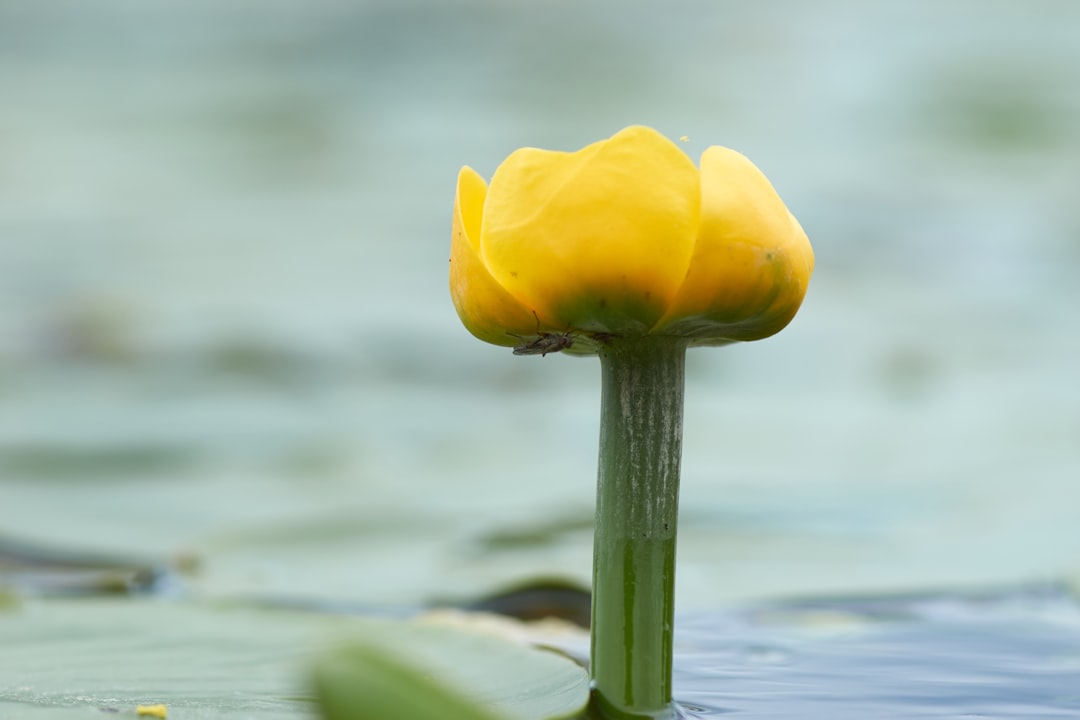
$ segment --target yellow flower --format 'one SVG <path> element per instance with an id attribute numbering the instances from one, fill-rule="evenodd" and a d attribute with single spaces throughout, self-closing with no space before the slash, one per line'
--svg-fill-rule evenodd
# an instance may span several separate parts
<path id="1" fill-rule="evenodd" d="M 618 336 L 677 335 L 695 346 L 761 339 L 779 331 L 793 318 L 805 294 L 815 259 L 807 237 L 763 174 L 745 156 L 723 147 L 709 147 L 702 155 L 700 172 L 677 145 L 650 128 L 634 126 L 573 153 L 524 148 L 513 152 L 496 171 L 489 185 L 468 166 L 459 173 L 454 209 L 450 273 L 451 296 L 464 326 L 478 338 L 497 345 L 560 349 L 587 354 Z"/>

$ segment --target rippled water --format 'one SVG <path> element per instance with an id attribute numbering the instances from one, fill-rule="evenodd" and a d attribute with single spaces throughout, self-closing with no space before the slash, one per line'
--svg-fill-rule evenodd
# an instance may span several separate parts
<path id="1" fill-rule="evenodd" d="M 0 380 L 0 535 L 39 546 L 138 555 L 185 568 L 185 590 L 209 597 L 284 597 L 385 607 L 470 596 L 519 579 L 552 574 L 587 582 L 599 395 L 596 363 L 560 357 L 519 358 L 471 339 L 455 319 L 445 288 L 449 206 L 457 168 L 468 163 L 486 175 L 518 145 L 576 148 L 637 121 L 689 139 L 688 153 L 718 142 L 744 151 L 765 170 L 812 237 L 819 262 L 807 302 L 793 325 L 773 340 L 690 356 L 678 583 L 679 607 L 686 612 L 781 597 L 979 587 L 1076 578 L 1080 463 L 1080 291 L 1074 280 L 1080 260 L 1080 123 L 1078 11 L 1071 3 L 923 2 L 873 6 L 846 1 L 726 3 L 305 3 L 302 8 L 249 3 L 25 2 L 0 7 Z M 916 708 L 918 696 L 882 691 L 878 699 Z M 1003 625 L 996 641 L 1023 651 L 1023 639 Z M 961 657 L 978 642 L 949 626 Z M 900 665 L 897 688 L 917 679 L 914 665 Z M 721 697 L 710 707 L 752 707 L 752 701 Z"/>
<path id="2" fill-rule="evenodd" d="M 718 622 L 715 614 L 683 619 L 676 692 L 687 717 L 848 718 L 1073 718 L 1080 710 L 1080 614 L 1074 599 L 1049 586 L 978 597 L 927 596 L 856 601 L 840 599 L 759 609 Z"/>

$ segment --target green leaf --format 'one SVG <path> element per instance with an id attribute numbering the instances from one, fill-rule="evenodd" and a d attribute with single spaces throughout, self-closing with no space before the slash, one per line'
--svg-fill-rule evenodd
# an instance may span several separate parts
<path id="1" fill-rule="evenodd" d="M 315 674 L 315 686 L 324 717 L 328 720 L 390 720 L 400 718 L 440 718 L 444 720 L 506 720 L 506 716 L 496 714 L 488 708 L 437 682 L 429 674 L 398 660 L 383 649 L 374 646 L 358 644 L 334 654 L 319 664 Z"/>
<path id="2" fill-rule="evenodd" d="M 585 670 L 563 656 L 484 634 L 448 627 L 411 623 L 370 622 L 354 640 L 327 655 L 316 665 L 315 683 L 324 713 L 329 720 L 395 720 L 399 718 L 438 718 L 445 720 L 554 720 L 580 716 L 588 702 L 589 680 Z"/>

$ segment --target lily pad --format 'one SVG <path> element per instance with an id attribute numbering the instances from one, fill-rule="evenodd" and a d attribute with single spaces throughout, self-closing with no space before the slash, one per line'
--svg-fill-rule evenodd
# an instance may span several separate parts
<path id="1" fill-rule="evenodd" d="M 75 600 L 27 600 L 0 614 L 0 667 L 6 669 L 0 691 L 0 717 L 31 717 L 46 720 L 86 717 L 88 710 L 133 716 L 138 705 L 166 704 L 171 717 L 228 718 L 244 717 L 256 719 L 310 717 L 319 713 L 311 694 L 311 667 L 326 667 L 326 658 L 339 657 L 342 638 L 355 638 L 380 651 L 391 651 L 461 697 L 475 699 L 495 717 L 538 720 L 572 715 L 586 705 L 588 690 L 586 672 L 570 660 L 548 652 L 459 629 L 428 626 L 407 621 L 334 616 L 232 604 L 106 598 Z"/>
<path id="2" fill-rule="evenodd" d="M 326 717 L 330 720 L 394 720 L 398 718 L 440 718 L 444 720 L 479 720 L 558 719 L 580 717 L 588 700 L 588 678 L 585 670 L 564 657 L 485 634 L 466 632 L 450 627 L 413 625 L 404 633 L 398 625 L 370 624 L 352 641 L 324 657 L 316 668 L 315 681 Z"/>

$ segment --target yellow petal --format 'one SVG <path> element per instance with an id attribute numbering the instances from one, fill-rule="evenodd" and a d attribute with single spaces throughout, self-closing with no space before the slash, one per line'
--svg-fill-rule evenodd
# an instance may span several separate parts
<path id="1" fill-rule="evenodd" d="M 761 339 L 779 331 L 793 318 L 803 299 L 815 262 L 808 238 L 764 175 L 746 157 L 727 148 L 709 147 L 701 160 L 702 212 L 699 235 L 688 273 L 658 332 L 695 337 L 699 344 L 721 344 L 728 341 Z"/>
<path id="2" fill-rule="evenodd" d="M 581 330 L 625 334 L 644 334 L 663 315 L 683 280 L 693 248 L 700 207 L 699 177 L 692 161 L 673 143 L 650 128 L 632 127 L 572 154 L 527 148 L 514 152 L 496 171 L 487 197 L 481 231 L 480 255 L 499 283 L 525 306 L 537 309 L 543 321 Z"/>
<path id="3" fill-rule="evenodd" d="M 459 174 L 454 206 L 450 268 L 450 290 L 452 299 L 463 324 L 475 336 L 490 343 L 507 346 L 516 345 L 521 341 L 510 334 L 530 335 L 535 333 L 537 321 L 533 314 L 505 290 L 488 271 L 480 259 L 477 248 L 487 188 L 484 179 L 469 167 L 463 167 Z"/>

